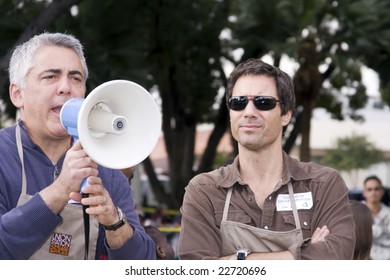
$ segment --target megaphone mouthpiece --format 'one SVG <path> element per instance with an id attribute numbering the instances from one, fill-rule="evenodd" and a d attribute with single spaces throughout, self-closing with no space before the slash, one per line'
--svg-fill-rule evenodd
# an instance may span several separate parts
<path id="1" fill-rule="evenodd" d="M 117 115 L 103 109 L 100 105 L 94 107 L 91 111 L 88 118 L 88 124 L 90 129 L 94 132 L 99 133 L 99 132 L 103 133 L 122 134 L 126 132 L 127 126 L 127 119 L 123 116 Z"/>

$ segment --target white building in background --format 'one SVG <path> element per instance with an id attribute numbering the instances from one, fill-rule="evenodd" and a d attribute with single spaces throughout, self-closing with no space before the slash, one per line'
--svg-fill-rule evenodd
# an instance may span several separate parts
<path id="1" fill-rule="evenodd" d="M 365 122 L 358 122 L 348 119 L 341 121 L 334 120 L 329 117 L 329 114 L 322 109 L 315 109 L 311 123 L 311 144 L 312 156 L 322 156 L 327 149 L 335 148 L 337 139 L 348 137 L 355 135 L 364 136 L 378 149 L 382 151 L 388 160 L 382 163 L 373 165 L 365 170 L 360 170 L 352 176 L 346 172 L 341 172 L 344 179 L 350 189 L 361 189 L 363 186 L 363 182 L 366 177 L 372 175 L 377 175 L 385 186 L 390 186 L 390 112 L 389 107 L 381 104 L 375 98 L 371 98 L 366 108 L 358 111 L 364 118 Z"/>

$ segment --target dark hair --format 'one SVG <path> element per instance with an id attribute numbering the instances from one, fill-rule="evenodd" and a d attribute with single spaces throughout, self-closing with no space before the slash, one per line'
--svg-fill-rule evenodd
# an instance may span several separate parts
<path id="1" fill-rule="evenodd" d="M 376 175 L 373 175 L 366 177 L 364 181 L 364 185 L 365 185 L 367 181 L 372 180 L 376 180 L 382 188 L 383 188 L 381 180 Z"/>
<path id="2" fill-rule="evenodd" d="M 291 111 L 293 115 L 295 108 L 295 98 L 294 87 L 293 82 L 291 78 L 288 74 L 276 67 L 264 62 L 260 59 L 251 58 L 239 64 L 232 72 L 229 77 L 227 82 L 226 95 L 226 103 L 232 95 L 233 89 L 238 79 L 242 76 L 259 76 L 264 75 L 273 78 L 275 82 L 278 98 L 281 102 L 281 114 L 284 115 L 289 111 Z"/>
<path id="3" fill-rule="evenodd" d="M 157 227 L 151 226 L 145 226 L 144 228 L 146 233 L 150 236 L 151 236 L 155 243 L 157 244 L 161 243 L 161 241 L 165 238 L 163 234 Z"/>
<path id="4" fill-rule="evenodd" d="M 372 226 L 373 220 L 371 212 L 367 206 L 363 203 L 355 200 L 350 200 L 350 203 L 353 215 L 353 222 L 355 231 L 356 239 L 355 247 L 353 257 L 354 260 L 367 260 L 371 259 L 370 257 L 370 253 L 372 245 L 373 235 L 372 230 Z"/>

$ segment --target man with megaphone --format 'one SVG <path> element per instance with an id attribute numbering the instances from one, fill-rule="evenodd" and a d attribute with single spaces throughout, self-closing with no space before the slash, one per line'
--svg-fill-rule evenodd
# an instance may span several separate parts
<path id="1" fill-rule="evenodd" d="M 145 232 L 139 220 L 131 194 L 131 190 L 127 179 L 120 170 L 104 167 L 94 161 L 83 148 L 82 141 L 75 141 L 63 126 L 60 120 L 60 112 L 63 105 L 72 98 L 84 98 L 88 73 L 82 46 L 78 40 L 71 35 L 56 33 L 45 33 L 35 36 L 15 49 L 10 60 L 10 85 L 9 89 L 11 101 L 20 111 L 20 118 L 16 125 L 0 130 L 0 259 L 155 259 L 155 250 L 153 241 Z M 87 182 L 80 191 L 80 187 L 85 178 Z M 87 223 L 82 219 L 87 216 Z"/>

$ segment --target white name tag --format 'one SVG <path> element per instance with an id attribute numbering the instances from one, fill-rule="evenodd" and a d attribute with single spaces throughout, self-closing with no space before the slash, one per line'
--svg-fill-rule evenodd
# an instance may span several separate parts
<path id="1" fill-rule="evenodd" d="M 297 209 L 311 209 L 313 205 L 312 193 L 310 192 L 307 192 L 303 193 L 295 193 L 294 196 Z M 291 211 L 292 207 L 289 194 L 279 194 L 277 198 L 276 205 L 277 212 L 278 211 Z"/>

